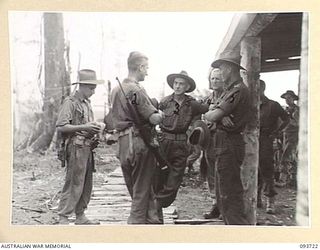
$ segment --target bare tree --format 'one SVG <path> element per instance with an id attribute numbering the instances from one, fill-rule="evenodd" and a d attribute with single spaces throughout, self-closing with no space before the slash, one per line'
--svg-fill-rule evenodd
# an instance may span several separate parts
<path id="1" fill-rule="evenodd" d="M 66 69 L 65 56 L 68 58 L 69 46 L 65 45 L 63 22 L 63 17 L 61 13 L 44 13 L 43 17 L 44 25 L 44 70 L 45 86 L 43 96 L 43 106 L 42 111 L 38 116 L 38 120 L 30 137 L 27 146 L 29 151 L 33 152 L 35 151 L 39 152 L 47 150 L 55 133 L 55 125 L 57 118 L 58 110 L 64 98 L 70 94 L 70 78 L 68 70 Z"/>

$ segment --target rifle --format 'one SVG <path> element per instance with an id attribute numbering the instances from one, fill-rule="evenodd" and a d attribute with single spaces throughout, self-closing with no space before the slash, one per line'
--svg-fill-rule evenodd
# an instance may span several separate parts
<path id="1" fill-rule="evenodd" d="M 160 168 L 160 170 L 164 171 L 168 171 L 169 162 L 164 158 L 160 151 L 159 143 L 156 140 L 152 134 L 152 129 L 149 123 L 143 123 L 139 113 L 138 112 L 136 107 L 129 99 L 126 95 L 118 78 L 117 76 L 116 79 L 117 80 L 122 93 L 126 100 L 126 105 L 133 119 L 133 122 L 138 129 L 142 139 L 151 152 L 152 152 L 156 159 Z"/>
<path id="2" fill-rule="evenodd" d="M 67 144 L 66 142 L 66 138 L 61 135 L 61 132 L 57 132 L 57 143 L 58 141 L 57 150 L 57 154 L 58 158 L 61 162 L 61 167 L 65 167 L 66 159 L 66 148 Z"/>

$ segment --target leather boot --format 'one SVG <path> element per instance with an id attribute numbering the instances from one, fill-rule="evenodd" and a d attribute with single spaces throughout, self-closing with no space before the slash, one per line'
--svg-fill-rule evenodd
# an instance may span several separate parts
<path id="1" fill-rule="evenodd" d="M 220 212 L 216 204 L 214 205 L 213 206 L 210 212 L 205 214 L 204 213 L 204 218 L 206 219 L 210 219 L 219 218 L 220 214 Z"/>
<path id="2" fill-rule="evenodd" d="M 267 200 L 266 213 L 270 214 L 274 214 L 275 212 L 275 198 L 273 197 L 267 197 Z"/>
<path id="3" fill-rule="evenodd" d="M 62 225 L 68 225 L 69 223 L 68 217 L 67 217 L 63 215 L 59 215 L 59 224 Z"/>
<path id="4" fill-rule="evenodd" d="M 82 214 L 76 214 L 75 226 L 76 225 L 99 225 L 100 223 L 99 221 L 95 220 L 91 220 L 86 217 L 84 213 L 80 213 Z"/>

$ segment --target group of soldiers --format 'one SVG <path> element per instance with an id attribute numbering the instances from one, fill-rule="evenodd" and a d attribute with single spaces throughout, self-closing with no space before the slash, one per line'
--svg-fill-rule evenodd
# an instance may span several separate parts
<path id="1" fill-rule="evenodd" d="M 250 118 L 251 104 L 249 90 L 243 82 L 239 71 L 244 69 L 240 64 L 240 57 L 235 57 L 227 54 L 211 64 L 209 83 L 212 93 L 205 101 L 199 101 L 187 94 L 195 90 L 197 83 L 184 71 L 167 75 L 167 83 L 173 90 L 172 94 L 163 98 L 160 102 L 150 98 L 145 90 L 140 84 L 148 74 L 148 57 L 140 52 L 130 52 L 127 62 L 128 76 L 111 92 L 111 113 L 112 127 L 118 134 L 118 156 L 126 185 L 132 199 L 128 224 L 163 224 L 162 209 L 171 205 L 175 200 L 187 166 L 190 144 L 203 150 L 207 167 L 207 177 L 213 200 L 213 208 L 204 218 L 216 218 L 220 216 L 226 225 L 249 225 L 244 211 L 243 190 L 240 174 L 240 169 L 245 153 L 245 143 L 243 139 L 243 131 Z M 67 173 L 58 209 L 59 224 L 69 224 L 69 215 L 76 213 L 75 225 L 99 225 L 99 221 L 88 219 L 84 213 L 90 200 L 92 188 L 92 174 L 94 170 L 93 149 L 98 146 L 99 138 L 98 134 L 105 128 L 94 120 L 89 98 L 93 95 L 97 84 L 104 82 L 96 79 L 94 70 L 85 69 L 78 72 L 78 90 L 64 101 L 58 115 L 57 131 L 62 134 L 64 151 L 63 158 L 67 163 Z M 285 128 L 292 134 L 294 128 L 288 129 L 289 117 L 279 104 L 264 96 L 265 83 L 260 80 L 261 109 L 259 180 L 258 198 L 263 190 L 267 198 L 267 209 L 274 213 L 274 197 L 276 193 L 274 188 L 273 153 L 273 139 Z M 278 126 L 277 118 L 281 118 L 282 123 Z M 162 162 L 155 152 L 160 152 Z M 290 96 L 289 90 L 284 96 Z M 288 151 L 288 159 L 292 160 Z M 258 206 L 263 206 L 261 200 Z"/>

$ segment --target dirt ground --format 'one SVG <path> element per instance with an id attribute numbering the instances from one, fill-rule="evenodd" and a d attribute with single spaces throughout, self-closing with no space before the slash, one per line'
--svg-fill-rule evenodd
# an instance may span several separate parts
<path id="1" fill-rule="evenodd" d="M 61 168 L 60 163 L 56 156 L 56 152 L 49 152 L 45 155 L 35 154 L 29 154 L 26 152 L 14 152 L 13 166 L 12 211 L 12 224 L 19 225 L 52 225 L 57 224 L 58 218 L 56 211 L 61 190 L 64 182 L 65 168 Z M 184 183 L 179 192 L 178 197 L 174 204 L 177 208 L 180 219 L 202 219 L 203 213 L 209 211 L 211 207 L 211 198 L 205 185 L 200 181 L 199 174 L 184 176 Z M 265 213 L 265 208 L 258 209 L 257 214 L 258 225 L 269 226 L 296 226 L 294 217 L 295 215 L 296 191 L 288 188 L 279 188 L 276 204 L 276 214 L 272 215 Z M 100 146 L 96 151 L 96 172 L 94 175 L 94 184 L 106 182 L 106 175 L 119 166 L 119 162 L 115 156 L 115 147 Z"/>
<path id="2" fill-rule="evenodd" d="M 33 225 L 45 224 L 43 225 L 57 224 L 58 220 L 58 216 L 55 210 L 58 206 L 58 202 L 64 182 L 65 173 L 66 169 L 61 167 L 60 162 L 56 156 L 56 152 L 49 152 L 45 155 L 35 154 L 29 154 L 26 152 L 14 152 L 13 167 L 12 221 L 12 224 Z M 116 151 L 115 147 L 107 147 L 101 146 L 96 149 L 95 160 L 95 164 L 96 171 L 94 174 L 94 184 L 106 182 L 106 175 L 111 172 L 120 165 L 118 160 L 115 156 Z"/>
<path id="3" fill-rule="evenodd" d="M 210 196 L 207 186 L 200 181 L 199 174 L 196 175 L 184 176 L 184 185 L 180 189 L 177 200 L 175 202 L 179 212 L 179 219 L 203 219 L 203 214 L 210 211 L 212 204 L 212 199 Z M 265 211 L 265 206 L 266 202 L 263 197 L 263 202 L 264 206 L 262 208 L 258 208 L 257 213 L 257 225 L 264 226 L 295 226 L 296 224 L 295 220 L 296 200 L 296 190 L 289 188 L 277 188 L 278 195 L 276 197 L 276 214 L 267 214 Z"/>

